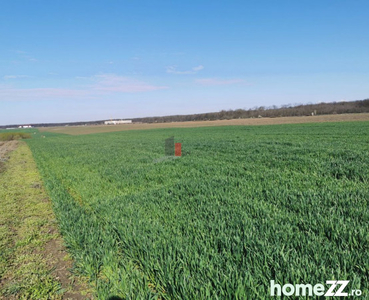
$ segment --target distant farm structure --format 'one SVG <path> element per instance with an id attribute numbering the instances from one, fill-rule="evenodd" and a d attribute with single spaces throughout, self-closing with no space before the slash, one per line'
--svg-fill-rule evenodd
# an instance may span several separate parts
<path id="1" fill-rule="evenodd" d="M 18 128 L 32 128 L 32 126 L 30 125 L 22 125 L 18 126 Z"/>
<path id="2" fill-rule="evenodd" d="M 107 125 L 112 125 L 127 124 L 131 124 L 132 122 L 132 120 L 111 120 L 109 121 L 105 121 L 104 124 Z"/>

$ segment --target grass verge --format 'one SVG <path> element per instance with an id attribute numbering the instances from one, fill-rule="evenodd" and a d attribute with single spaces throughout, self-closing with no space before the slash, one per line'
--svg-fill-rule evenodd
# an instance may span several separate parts
<path id="1" fill-rule="evenodd" d="M 83 285 L 74 283 L 76 280 L 69 271 L 72 265 L 62 244 L 56 225 L 50 202 L 43 187 L 41 179 L 33 159 L 31 152 L 26 144 L 21 141 L 16 150 L 10 153 L 10 159 L 5 162 L 5 167 L 0 174 L 0 205 L 1 209 L 0 220 L 0 299 L 88 299 L 88 291 L 83 292 Z"/>

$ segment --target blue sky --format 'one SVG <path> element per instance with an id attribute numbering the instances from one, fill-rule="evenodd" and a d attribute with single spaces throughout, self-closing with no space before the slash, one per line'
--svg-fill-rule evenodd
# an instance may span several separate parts
<path id="1" fill-rule="evenodd" d="M 288 104 L 326 102 L 369 98 L 369 1 L 321 1 L 310 0 L 292 1 L 160 1 L 91 1 L 69 0 L 41 1 L 11 0 L 0 3 L 0 125 L 24 123 L 80 121 L 208 112 L 231 109 Z"/>

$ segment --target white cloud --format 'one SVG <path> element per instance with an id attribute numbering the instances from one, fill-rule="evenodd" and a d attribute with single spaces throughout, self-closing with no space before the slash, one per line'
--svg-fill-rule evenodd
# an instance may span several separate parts
<path id="1" fill-rule="evenodd" d="M 209 86 L 231 85 L 235 84 L 250 85 L 251 85 L 244 80 L 242 79 L 228 79 L 210 78 L 204 78 L 202 79 L 197 79 L 196 82 L 202 85 Z"/>
<path id="2" fill-rule="evenodd" d="M 93 79 L 96 83 L 92 87 L 94 90 L 102 92 L 120 92 L 129 93 L 150 91 L 166 89 L 169 87 L 165 86 L 161 86 L 151 85 L 141 81 L 132 78 L 120 76 L 113 74 L 103 74 L 101 75 L 94 75 Z"/>
<path id="3" fill-rule="evenodd" d="M 30 62 L 38 62 L 38 60 L 32 56 L 31 55 L 30 56 L 28 52 L 20 50 L 16 50 L 15 53 L 17 53 L 19 58 L 21 58 L 23 61 L 26 60 Z"/>
<path id="4" fill-rule="evenodd" d="M 196 72 L 201 70 L 205 68 L 201 65 L 198 66 L 191 69 L 194 71 L 196 71 Z"/>
<path id="5" fill-rule="evenodd" d="M 151 84 L 128 77 L 119 76 L 114 74 L 101 74 L 90 77 L 78 77 L 75 79 L 83 79 L 86 81 L 86 85 L 75 88 L 42 88 L 44 87 L 27 89 L 17 88 L 3 85 L 2 87 L 0 84 L 0 101 L 11 101 L 34 100 L 40 100 L 57 99 L 61 98 L 66 99 L 89 99 L 109 95 L 123 93 L 133 93 L 155 91 L 169 88 L 166 86 L 160 86 Z M 7 75 L 11 78 L 15 78 L 15 75 Z"/>
<path id="6" fill-rule="evenodd" d="M 74 98 L 82 97 L 91 96 L 89 92 L 85 90 L 72 89 L 54 88 L 34 88 L 30 89 L 8 88 L 0 89 L 0 101 L 11 101 L 34 100 L 39 100 L 64 98 L 71 98 L 76 99 Z"/>
<path id="7" fill-rule="evenodd" d="M 2 77 L 5 79 L 18 79 L 23 78 L 27 78 L 30 76 L 24 75 L 6 75 Z"/>
<path id="8" fill-rule="evenodd" d="M 171 66 L 167 67 L 166 72 L 172 74 L 195 74 L 200 71 L 204 69 L 204 66 L 200 65 L 199 66 L 191 68 L 191 70 L 183 71 L 178 71 L 176 68 L 176 66 Z"/>

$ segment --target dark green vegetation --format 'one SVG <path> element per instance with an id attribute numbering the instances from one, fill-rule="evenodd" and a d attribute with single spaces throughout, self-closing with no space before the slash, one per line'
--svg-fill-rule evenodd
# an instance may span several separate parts
<path id="1" fill-rule="evenodd" d="M 97 291 L 98 299 L 106 299 L 110 296 L 133 299 L 270 299 L 270 279 L 280 283 L 321 283 L 333 279 L 350 280 L 350 288 L 363 290 L 363 298 L 368 296 L 369 280 L 369 208 L 369 122 L 264 126 L 216 127 L 135 131 L 79 136 L 52 136 L 28 141 L 53 203 L 61 231 L 80 272 L 90 278 Z M 183 156 L 179 159 L 161 159 L 164 155 L 164 139 L 175 135 L 175 141 L 182 143 Z"/>
<path id="2" fill-rule="evenodd" d="M 31 138 L 31 134 L 22 132 L 5 132 L 1 133 L 0 131 L 0 141 L 8 141 L 13 140 L 26 139 Z"/>

